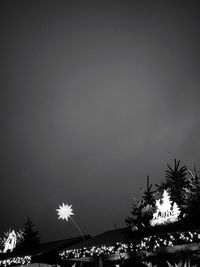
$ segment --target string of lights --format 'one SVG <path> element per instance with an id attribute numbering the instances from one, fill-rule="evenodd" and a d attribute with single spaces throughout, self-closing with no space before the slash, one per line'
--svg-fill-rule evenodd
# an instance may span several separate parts
<path id="1" fill-rule="evenodd" d="M 154 251 L 159 248 L 179 245 L 200 242 L 200 232 L 196 231 L 190 231 L 188 232 L 184 232 L 166 233 L 158 236 L 154 235 L 147 237 L 142 238 L 139 242 L 125 243 L 117 243 L 114 245 L 109 246 L 109 245 L 98 246 L 94 246 L 89 248 L 84 247 L 80 249 L 67 250 L 63 251 L 59 254 L 62 259 L 75 258 L 79 258 L 95 256 L 107 255 L 124 253 L 131 252 L 138 252 L 143 250 L 148 251 Z"/>
<path id="2" fill-rule="evenodd" d="M 0 260 L 0 266 L 4 266 L 4 267 L 12 265 L 26 265 L 30 264 L 31 260 L 31 256 L 26 256 L 22 257 L 15 257 L 3 260 Z"/>

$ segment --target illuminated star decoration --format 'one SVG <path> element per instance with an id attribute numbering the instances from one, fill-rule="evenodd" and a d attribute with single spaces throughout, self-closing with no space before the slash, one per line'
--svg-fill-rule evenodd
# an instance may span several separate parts
<path id="1" fill-rule="evenodd" d="M 68 221 L 69 217 L 71 220 L 77 228 L 81 235 L 84 241 L 85 239 L 81 230 L 79 226 L 76 222 L 71 216 L 72 215 L 74 215 L 72 208 L 72 205 L 68 205 L 63 203 L 61 204 L 63 205 L 59 206 L 59 209 L 56 209 L 57 213 L 58 213 L 59 217 L 58 219 L 62 219 Z"/>
<path id="2" fill-rule="evenodd" d="M 59 206 L 59 209 L 56 209 L 58 213 L 59 217 L 58 219 L 62 219 L 68 221 L 68 220 L 72 214 L 73 216 L 74 214 L 72 209 L 72 205 L 69 205 L 62 203 L 62 206 Z"/>

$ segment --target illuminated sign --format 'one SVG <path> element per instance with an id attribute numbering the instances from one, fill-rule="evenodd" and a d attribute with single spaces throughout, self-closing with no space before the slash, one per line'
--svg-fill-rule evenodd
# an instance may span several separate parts
<path id="1" fill-rule="evenodd" d="M 156 211 L 153 215 L 153 219 L 149 222 L 152 226 L 164 224 L 168 223 L 172 223 L 176 221 L 178 221 L 178 217 L 180 214 L 180 210 L 176 203 L 174 201 L 173 205 L 172 202 L 168 193 L 166 190 L 164 190 L 162 198 L 162 200 L 156 200 L 156 206 L 157 210 Z"/>

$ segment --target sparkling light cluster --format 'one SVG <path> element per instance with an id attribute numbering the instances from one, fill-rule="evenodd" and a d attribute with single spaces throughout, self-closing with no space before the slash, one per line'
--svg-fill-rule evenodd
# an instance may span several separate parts
<path id="1" fill-rule="evenodd" d="M 0 266 L 4 266 L 4 267 L 12 265 L 26 265 L 30 264 L 31 260 L 31 256 L 26 256 L 22 257 L 15 257 L 3 260 L 0 260 Z"/>
<path id="2" fill-rule="evenodd" d="M 6 253 L 8 251 L 12 252 L 15 248 L 17 243 L 17 236 L 14 230 L 13 230 L 9 233 L 8 237 L 5 242 L 4 247 L 3 253 Z"/>
<path id="3" fill-rule="evenodd" d="M 63 259 L 70 258 L 77 258 L 94 256 L 107 255 L 114 254 L 118 254 L 128 252 L 129 248 L 128 244 L 120 243 L 116 243 L 116 245 L 112 246 L 104 245 L 99 247 L 95 246 L 94 246 L 90 248 L 83 247 L 82 249 L 67 250 L 60 253 L 60 255 Z"/>
<path id="4" fill-rule="evenodd" d="M 159 249 L 157 248 L 168 247 L 173 246 L 186 244 L 198 242 L 200 241 L 200 233 L 196 232 L 193 232 L 189 231 L 189 232 L 169 233 L 158 236 L 154 235 L 153 236 L 145 237 L 139 243 L 135 245 L 135 250 L 136 252 L 142 250 L 147 250 L 149 251 Z"/>
<path id="5" fill-rule="evenodd" d="M 18 243 L 22 242 L 24 239 L 24 233 L 23 229 L 19 229 L 18 231 L 12 230 L 10 229 L 9 231 L 5 232 L 3 237 L 0 238 L 0 243 L 2 243 L 4 249 L 0 250 L 0 253 L 7 253 L 8 251 L 12 252 L 16 247 Z"/>
<path id="6" fill-rule="evenodd" d="M 68 250 L 63 251 L 59 254 L 62 259 L 73 258 L 78 258 L 96 256 L 104 255 L 117 254 L 131 252 L 138 252 L 143 250 L 148 251 L 153 251 L 160 248 L 173 246 L 192 243 L 200 242 L 200 230 L 198 233 L 197 231 L 193 232 L 189 231 L 190 232 L 182 232 L 168 233 L 157 236 L 152 234 L 151 236 L 142 238 L 140 242 L 124 243 L 117 243 L 111 246 L 106 245 L 97 247 L 98 246 L 94 246 L 89 248 L 84 247 L 80 249 Z"/>

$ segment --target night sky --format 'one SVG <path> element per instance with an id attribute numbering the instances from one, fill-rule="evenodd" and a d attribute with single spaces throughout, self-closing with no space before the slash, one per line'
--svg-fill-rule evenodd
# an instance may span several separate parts
<path id="1" fill-rule="evenodd" d="M 133 197 L 140 197 L 148 174 L 153 184 L 158 183 L 163 179 L 167 163 L 172 164 L 175 157 L 190 168 L 193 161 L 200 170 L 200 9 L 198 1 L 155 1 L 151 0 L 127 1 L 100 1 L 90 0 L 41 1 L 33 0 L 19 1 L 0 0 L 0 179 L 0 215 L 0 235 L 11 227 L 17 229 L 21 227 L 29 214 L 43 241 L 55 240 L 80 235 L 72 222 L 58 221 L 56 210 L 62 202 L 71 204 L 75 214 L 74 218 L 84 233 L 94 235 L 113 228 L 125 226 L 124 219 L 129 215 Z"/>

